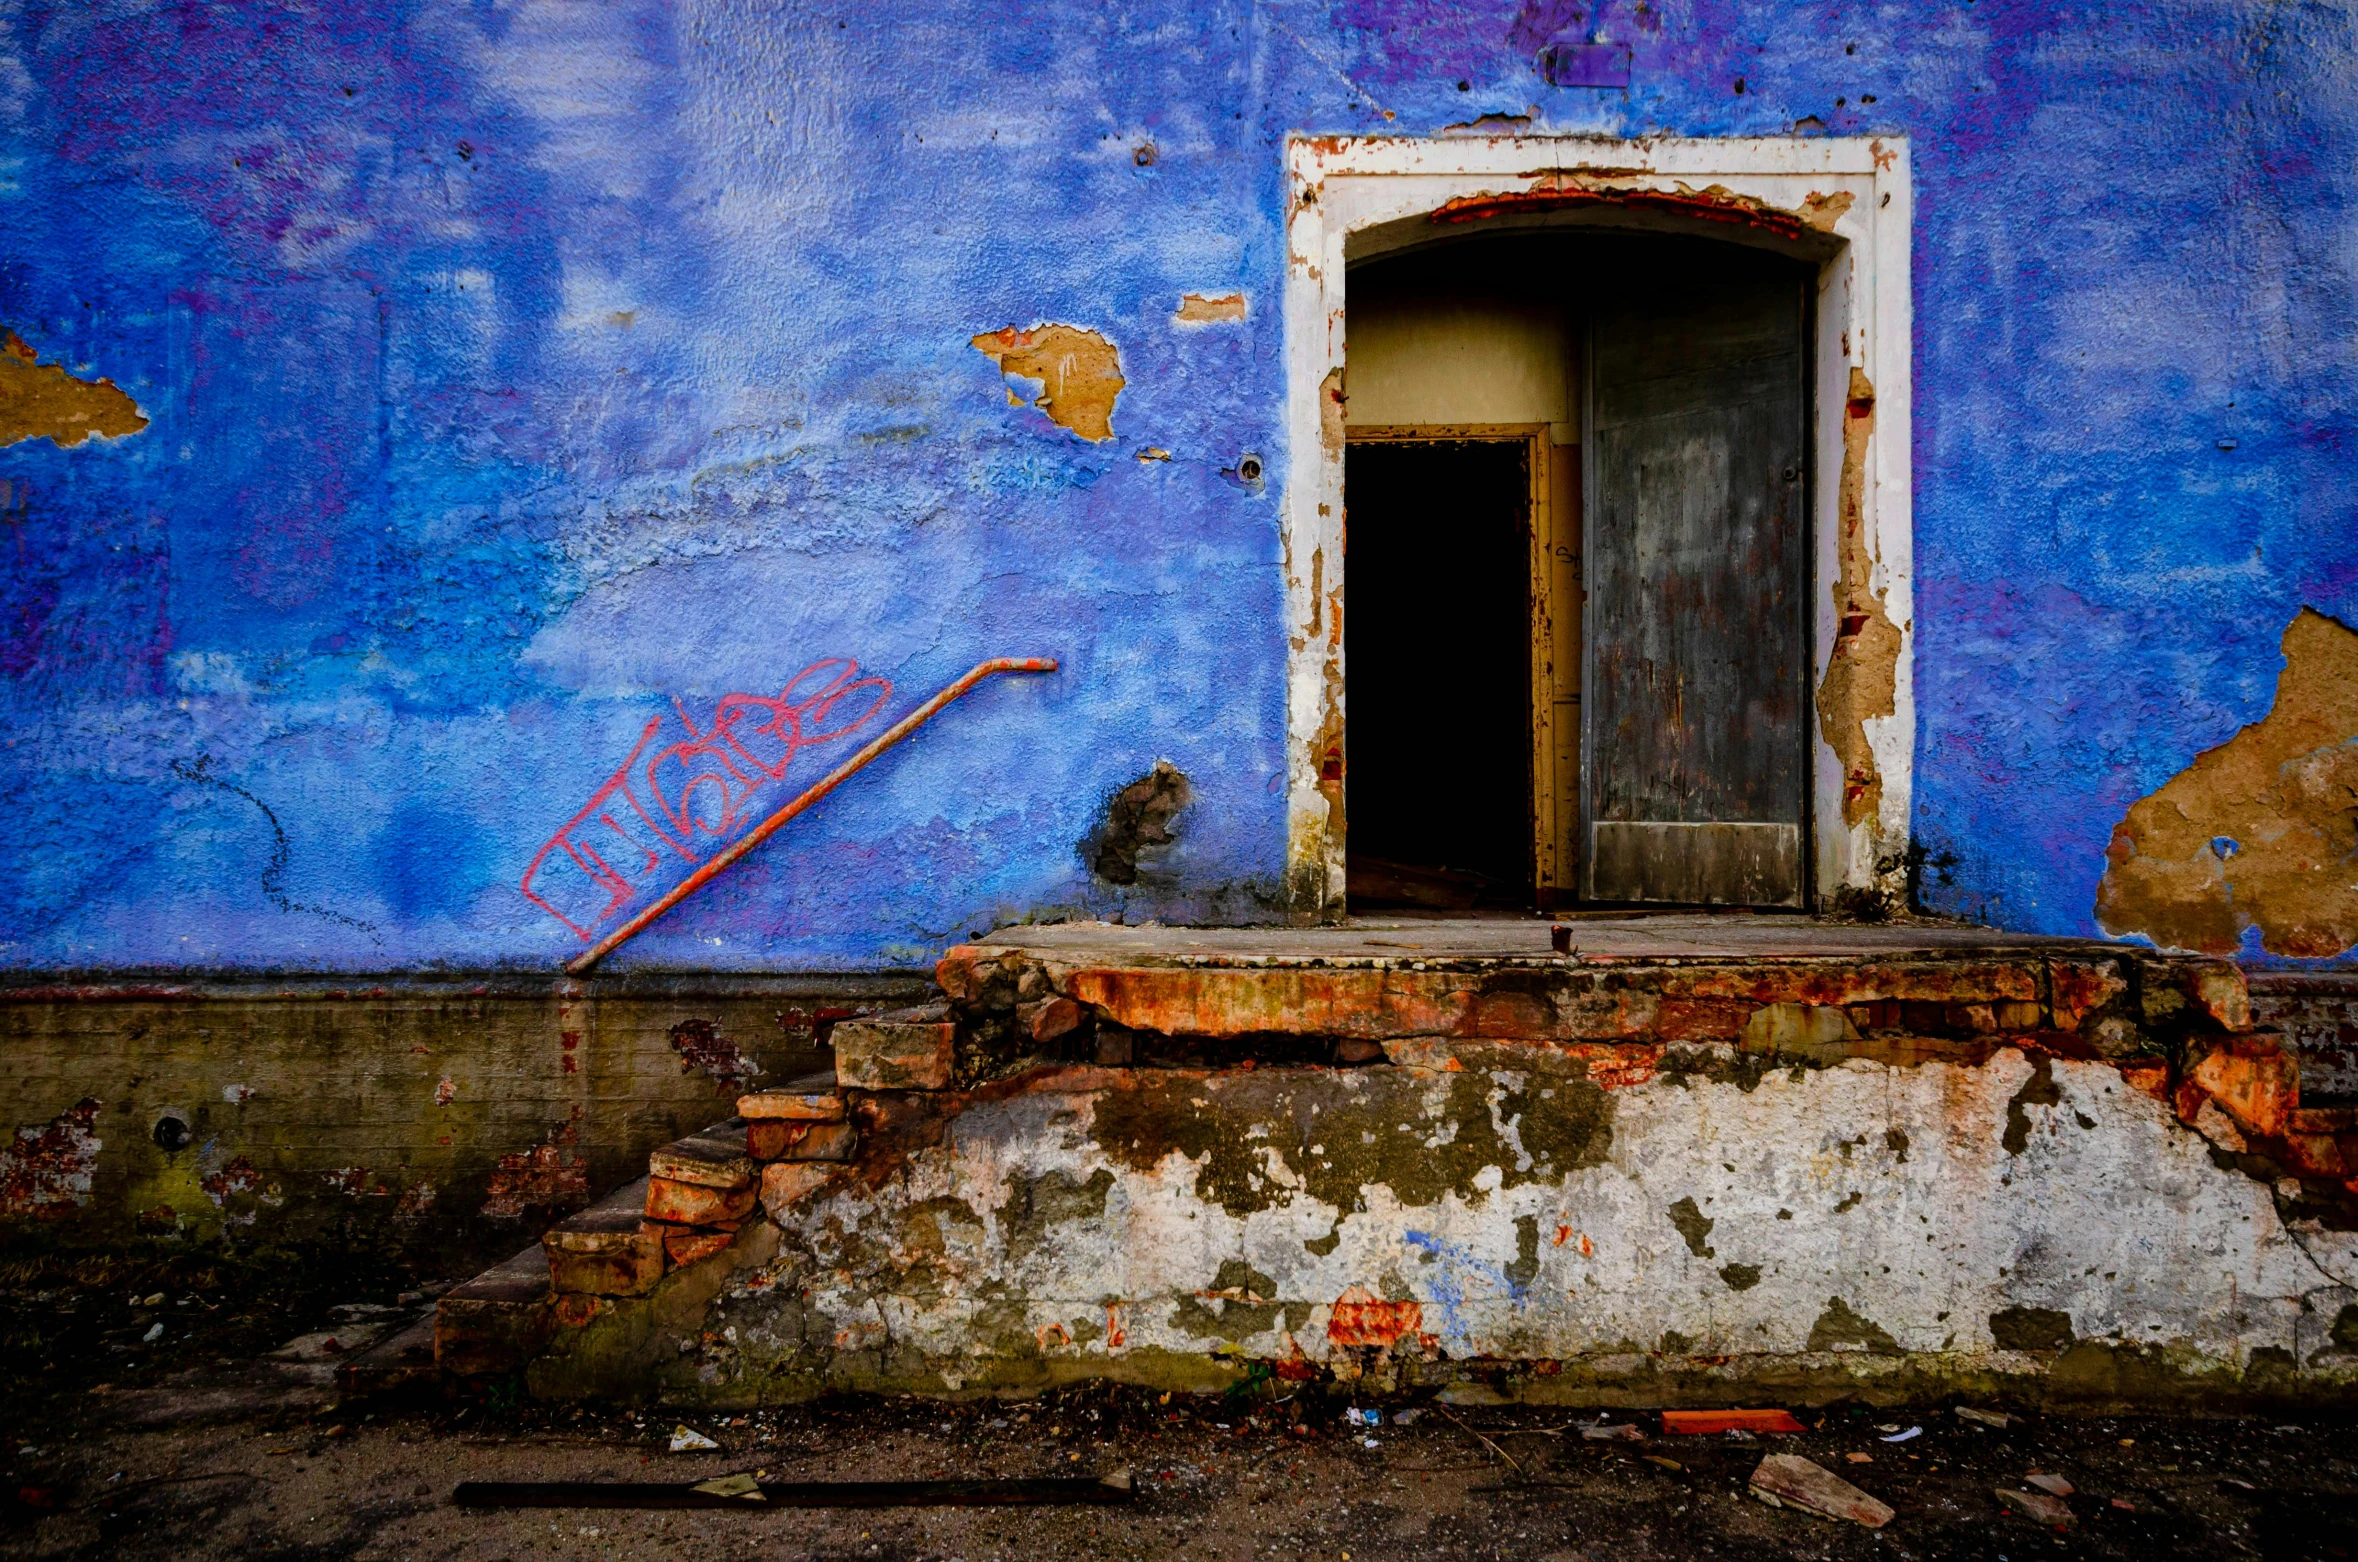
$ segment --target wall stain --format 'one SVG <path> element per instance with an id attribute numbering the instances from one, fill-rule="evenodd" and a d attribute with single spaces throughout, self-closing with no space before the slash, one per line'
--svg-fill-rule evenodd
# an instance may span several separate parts
<path id="1" fill-rule="evenodd" d="M 1866 450 L 1873 429 L 1875 392 L 1865 372 L 1853 367 L 1843 421 L 1843 458 L 1838 487 L 1838 578 L 1832 586 L 1839 626 L 1818 695 L 1820 734 L 1844 767 L 1843 819 L 1851 827 L 1879 816 L 1883 782 L 1865 731 L 1868 720 L 1891 717 L 1896 711 L 1896 668 L 1903 638 L 1886 611 L 1885 594 L 1871 585 L 1876 560 L 1867 545 L 1863 504 Z"/>
<path id="2" fill-rule="evenodd" d="M 1705 1242 L 1716 1221 L 1703 1215 L 1692 1196 L 1685 1196 L 1668 1208 L 1667 1215 L 1695 1257 L 1707 1259 L 1716 1256 L 1715 1249 Z"/>
<path id="3" fill-rule="evenodd" d="M 1993 1312 L 1987 1321 L 1996 1347 L 2006 1350 L 2062 1350 L 2075 1343 L 2075 1334 L 2070 1314 L 2061 1310 L 2015 1306 Z"/>
<path id="4" fill-rule="evenodd" d="M 1872 1354 L 1901 1354 L 1899 1344 L 1883 1327 L 1853 1311 L 1843 1298 L 1834 1295 L 1814 1324 L 1806 1345 L 1808 1351 L 1862 1350 Z"/>
<path id="5" fill-rule="evenodd" d="M 1111 416 L 1124 382 L 1115 345 L 1093 330 L 1061 324 L 1043 324 L 1027 330 L 1011 326 L 972 337 L 970 345 L 994 360 L 1005 377 L 1038 381 L 1042 389 L 1028 402 L 1057 424 L 1094 443 L 1114 438 Z M 1012 405 L 1028 404 L 1012 387 L 1008 394 Z"/>
<path id="6" fill-rule="evenodd" d="M 2058 1106 L 2062 1101 L 2060 1089 L 2053 1077 L 2051 1060 L 2044 1052 L 2031 1055 L 2032 1073 L 2007 1104 L 2006 1125 L 2002 1137 L 2002 1146 L 2009 1155 L 2021 1155 L 2027 1147 L 2032 1126 L 2026 1110 L 2027 1105 Z"/>
<path id="7" fill-rule="evenodd" d="M 1083 848 L 1094 874 L 1108 883 L 1127 886 L 1138 882 L 1142 862 L 1149 866 L 1178 839 L 1174 821 L 1193 802 L 1186 776 L 1167 761 L 1161 761 L 1147 774 L 1122 787 L 1107 802 L 1102 818 Z"/>
<path id="8" fill-rule="evenodd" d="M 2358 946 L 2358 756 L 2358 630 L 2305 606 L 2290 622 L 2281 640 L 2285 662 L 2268 716 L 2198 756 L 2178 775 L 2133 805 L 2113 833 L 2094 909 L 2099 928 L 2112 935 L 2141 934 L 2166 947 L 2221 954 L 2236 952 L 2246 929 L 2256 927 L 2269 954 L 2324 959 Z"/>
<path id="9" fill-rule="evenodd" d="M 131 397 L 106 377 L 88 381 L 75 378 L 60 364 L 40 365 L 34 350 L 12 331 L 0 329 L 0 447 L 46 437 L 62 449 L 78 446 L 94 435 L 117 439 L 141 432 L 150 422 Z"/>
<path id="10" fill-rule="evenodd" d="M 1211 1090 L 1202 1077 L 1174 1070 L 1142 1075 L 1105 1094 L 1095 1106 L 1095 1136 L 1114 1160 L 1150 1174 L 1174 1151 L 1196 1164 L 1192 1192 L 1240 1217 L 1306 1196 L 1348 1214 L 1364 1207 L 1369 1186 L 1388 1185 L 1404 1206 L 1429 1206 L 1453 1191 L 1467 1200 L 1482 1195 L 1474 1180 L 1486 1167 L 1500 1170 L 1503 1187 L 1556 1180 L 1574 1168 L 1602 1163 L 1610 1147 L 1612 1109 L 1606 1093 L 1586 1081 L 1467 1072 L 1442 1077 L 1406 1069 L 1252 1073 L 1224 1078 Z M 1513 1122 L 1527 1166 L 1496 1125 Z M 1285 1182 L 1271 1175 L 1271 1156 L 1287 1171 Z M 1287 1138 L 1267 1131 L 1283 1124 Z"/>

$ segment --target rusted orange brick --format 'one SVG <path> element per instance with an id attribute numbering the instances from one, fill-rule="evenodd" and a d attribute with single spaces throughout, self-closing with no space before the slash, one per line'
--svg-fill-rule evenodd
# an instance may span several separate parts
<path id="1" fill-rule="evenodd" d="M 842 1175 L 842 1167 L 834 1162 L 775 1162 L 765 1168 L 761 1188 L 761 1203 L 771 1218 L 782 1224 L 788 1220 L 794 1208 L 823 1189 Z"/>
<path id="2" fill-rule="evenodd" d="M 2049 985 L 2055 1026 L 2075 1031 L 2089 1014 L 2106 1006 L 2127 989 L 2127 982 L 2113 962 L 2049 961 Z"/>
<path id="3" fill-rule="evenodd" d="M 2135 1089 L 2167 1104 L 2170 1100 L 2169 1071 L 2167 1062 L 2160 1059 L 2133 1059 L 2119 1064 L 2119 1070 L 2123 1081 Z"/>
<path id="4" fill-rule="evenodd" d="M 650 1179 L 645 1209 L 646 1218 L 674 1224 L 696 1226 L 742 1217 L 750 1211 L 756 1199 L 756 1185 L 750 1178 L 735 1187 L 719 1188 L 655 1177 Z"/>
<path id="5" fill-rule="evenodd" d="M 664 1272 L 665 1257 L 661 1240 L 642 1230 L 637 1212 L 629 1210 L 591 1209 L 551 1228 L 541 1239 L 550 1263 L 551 1286 L 555 1292 L 591 1295 L 639 1295 L 653 1288 Z"/>
<path id="6" fill-rule="evenodd" d="M 787 1162 L 824 1161 L 838 1162 L 850 1159 L 858 1144 L 858 1132 L 850 1123 L 814 1125 L 774 1160 Z"/>
<path id="7" fill-rule="evenodd" d="M 747 1151 L 750 1158 L 760 1163 L 781 1158 L 791 1146 L 810 1132 L 815 1125 L 807 1122 L 778 1119 L 749 1121 L 746 1132 Z"/>
<path id="8" fill-rule="evenodd" d="M 2251 1131 L 2266 1136 L 2282 1135 L 2298 1099 L 2298 1065 L 2269 1040 L 2240 1036 L 2229 1044 L 2212 1050 L 2190 1070 L 2190 1079 Z"/>
<path id="9" fill-rule="evenodd" d="M 740 1131 L 700 1133 L 661 1147 L 649 1154 L 649 1174 L 666 1181 L 720 1188 L 736 1188 L 750 1183 L 757 1174 Z"/>
<path id="10" fill-rule="evenodd" d="M 682 1267 L 693 1264 L 726 1250 L 735 1241 L 735 1233 L 727 1231 L 690 1229 L 666 1236 L 664 1240 L 665 1251 L 671 1267 Z"/>
<path id="11" fill-rule="evenodd" d="M 2288 1116 L 2288 1131 L 2293 1133 L 2314 1134 L 2332 1134 L 2346 1132 L 2358 1127 L 2358 1111 L 2348 1107 L 2325 1108 L 2310 1106 L 2298 1106 Z"/>
<path id="12" fill-rule="evenodd" d="M 2303 1175 L 2338 1179 L 2348 1176 L 2353 1169 L 2347 1162 L 2334 1135 L 2288 1133 L 2283 1138 L 2296 1170 Z"/>
<path id="13" fill-rule="evenodd" d="M 1663 1432 L 1671 1434 L 1694 1435 L 1719 1435 L 1734 1429 L 1754 1433 L 1793 1434 L 1808 1431 L 1805 1426 L 1784 1409 L 1722 1409 L 1718 1410 L 1665 1410 L 1660 1412 Z"/>
<path id="14" fill-rule="evenodd" d="M 954 1000 L 968 1002 L 980 994 L 982 979 L 977 968 L 980 961 L 997 958 L 971 945 L 958 945 L 950 948 L 937 963 L 935 973 L 937 983 L 944 993 Z"/>
<path id="15" fill-rule="evenodd" d="M 843 1120 L 846 1104 L 836 1092 L 806 1093 L 779 1091 L 762 1091 L 741 1096 L 737 1103 L 737 1115 L 751 1122 L 768 1121 L 806 1122 Z"/>
<path id="16" fill-rule="evenodd" d="M 1085 1012 L 1079 1004 L 1064 996 L 1051 996 L 1018 1007 L 1017 1013 L 1033 1040 L 1040 1043 L 1049 1042 L 1072 1032 L 1082 1024 Z"/>

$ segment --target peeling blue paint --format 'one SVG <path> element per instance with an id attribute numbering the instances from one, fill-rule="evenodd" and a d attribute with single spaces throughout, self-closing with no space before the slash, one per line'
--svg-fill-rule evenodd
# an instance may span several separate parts
<path id="1" fill-rule="evenodd" d="M 1498 113 L 1541 132 L 1908 135 L 1916 178 L 1916 838 L 1954 859 L 1936 903 L 2013 928 L 2085 934 L 2110 832 L 2129 804 L 2268 707 L 2281 629 L 2300 605 L 2358 619 L 2358 504 L 2347 481 L 2358 388 L 2351 212 L 2358 147 L 2358 23 L 2344 9 L 2260 4 L 1800 6 L 1729 0 L 1238 3 L 1135 12 L 1054 0 L 684 13 L 661 3 L 19 4 L 1 7 L 0 319 L 49 360 L 115 379 L 155 421 L 136 438 L 0 450 L 1 965 L 359 969 L 554 965 L 581 945 L 517 891 L 523 867 L 669 703 L 762 687 L 824 655 L 853 656 L 915 697 L 991 654 L 1057 656 L 1060 675 L 988 687 L 631 947 L 639 964 L 835 969 L 907 962 L 996 919 L 1078 913 L 1230 920 L 1268 916 L 1284 873 L 1284 623 L 1277 494 L 1229 480 L 1241 451 L 1282 473 L 1283 138 L 1291 132 L 1431 132 Z M 1084 325 L 1117 343 L 1126 376 L 1112 444 L 1089 447 L 1008 398 L 969 336 L 1035 320 Z M 1156 885 L 1093 883 L 1074 852 L 1109 793 L 1162 758 L 1184 770 L 1197 801 Z M 1566 49 L 1627 49 L 1627 89 L 1558 86 Z M 1177 329 L 1179 295 L 1239 291 L 1253 306 L 1233 327 Z M 252 810 L 181 774 L 201 759 L 280 822 L 284 856 Z"/>

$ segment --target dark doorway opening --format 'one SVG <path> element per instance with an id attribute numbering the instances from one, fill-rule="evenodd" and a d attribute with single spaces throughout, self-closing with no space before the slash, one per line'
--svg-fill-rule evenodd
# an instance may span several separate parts
<path id="1" fill-rule="evenodd" d="M 1533 905 L 1529 487 L 1527 446 L 1520 440 L 1402 440 L 1351 444 L 1346 453 L 1348 616 L 1345 620 L 1347 739 L 1344 810 L 1349 829 L 1348 892 L 1353 906 L 1526 907 Z"/>

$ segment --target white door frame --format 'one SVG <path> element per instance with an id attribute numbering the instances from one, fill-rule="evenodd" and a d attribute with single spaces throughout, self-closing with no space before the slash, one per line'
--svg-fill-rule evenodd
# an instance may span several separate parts
<path id="1" fill-rule="evenodd" d="M 1438 138 L 1297 136 L 1288 143 L 1286 337 L 1288 462 L 1283 515 L 1288 614 L 1288 888 L 1296 917 L 1330 921 L 1344 908 L 1342 790 L 1344 569 L 1342 564 L 1347 262 L 1445 236 L 1506 226 L 1598 225 L 1700 232 L 1819 258 L 1814 393 L 1812 831 L 1816 892 L 1821 904 L 1847 893 L 1893 898 L 1903 889 L 1913 764 L 1910 181 L 1909 144 L 1901 138 L 1617 139 L 1531 136 Z"/>

